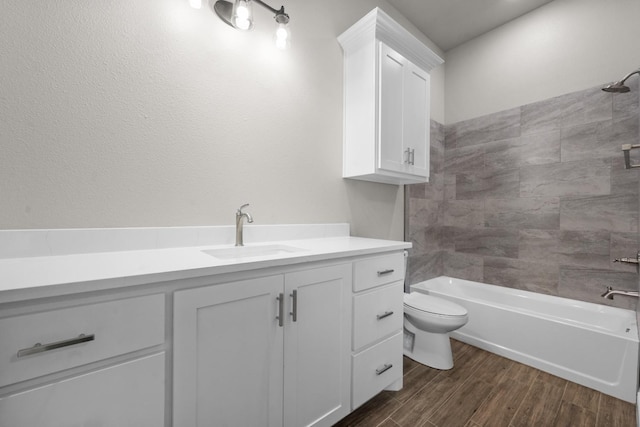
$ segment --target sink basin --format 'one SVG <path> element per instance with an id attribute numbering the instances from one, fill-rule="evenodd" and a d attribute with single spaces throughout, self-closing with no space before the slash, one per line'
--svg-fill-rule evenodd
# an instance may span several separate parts
<path id="1" fill-rule="evenodd" d="M 224 260 L 231 259 L 240 259 L 275 256 L 291 254 L 298 252 L 304 251 L 304 250 L 296 247 L 284 245 L 263 245 L 261 246 L 236 246 L 225 248 L 207 250 L 203 250 L 202 252 L 213 257 Z"/>

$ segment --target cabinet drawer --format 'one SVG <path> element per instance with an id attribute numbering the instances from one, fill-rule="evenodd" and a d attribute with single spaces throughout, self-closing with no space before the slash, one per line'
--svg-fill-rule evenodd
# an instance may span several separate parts
<path id="1" fill-rule="evenodd" d="M 403 323 L 403 282 L 399 281 L 391 285 L 378 288 L 372 291 L 354 295 L 353 308 L 353 323 L 354 327 L 353 338 L 353 349 L 357 350 L 362 347 L 401 330 Z"/>
<path id="2" fill-rule="evenodd" d="M 354 292 L 356 292 L 404 279 L 404 256 L 403 252 L 400 252 L 391 254 L 364 259 L 354 263 Z"/>
<path id="3" fill-rule="evenodd" d="M 0 426 L 30 426 L 47 427 L 70 426 L 126 426 L 155 427 L 164 425 L 164 371 L 165 365 L 163 352 L 155 355 L 132 361 L 5 397 L 0 399 Z"/>
<path id="4" fill-rule="evenodd" d="M 156 345 L 164 343 L 164 294 L 154 295 L 86 305 L 0 319 L 0 387 L 10 384 Z M 36 344 L 42 344 L 41 349 L 45 349 L 47 344 L 59 345 L 61 347 L 30 354 L 28 349 L 37 349 Z M 94 339 L 84 342 L 76 342 L 81 333 Z"/>
<path id="5" fill-rule="evenodd" d="M 380 343 L 368 349 L 353 356 L 352 409 L 358 407 L 392 383 L 402 378 L 403 361 L 402 332 L 399 333 Z"/>

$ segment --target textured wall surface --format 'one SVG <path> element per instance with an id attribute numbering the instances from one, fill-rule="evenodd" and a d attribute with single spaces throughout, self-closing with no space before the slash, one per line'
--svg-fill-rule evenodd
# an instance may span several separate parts
<path id="1" fill-rule="evenodd" d="M 640 65 L 640 50 L 637 45 L 640 38 L 640 2 L 636 0 L 555 0 L 529 13 L 447 52 L 446 59 L 445 106 L 446 125 L 585 89 L 607 81 L 620 78 Z"/>
<path id="2" fill-rule="evenodd" d="M 636 299 L 617 297 L 613 302 L 599 297 L 606 285 L 621 289 L 638 290 L 636 266 L 611 262 L 614 258 L 634 257 L 638 249 L 638 170 L 625 170 L 621 144 L 639 144 L 639 81 L 631 79 L 632 93 L 608 95 L 597 87 L 446 126 L 432 123 L 432 179 L 430 183 L 408 186 L 406 193 L 407 238 L 415 244 L 411 254 L 409 276 L 412 283 L 441 275 L 449 276 L 627 308 L 635 307 Z M 632 156 L 640 161 L 640 153 L 632 152 Z"/>
<path id="3" fill-rule="evenodd" d="M 190 9 L 188 0 L 115 0 L 106 2 L 3 0 L 0 4 L 0 229 L 212 225 L 232 225 L 236 207 L 248 202 L 257 224 L 350 222 L 354 235 L 403 239 L 403 187 L 342 179 L 343 79 L 342 51 L 336 37 L 377 5 L 381 7 L 426 43 L 430 42 L 384 0 L 360 0 L 351 2 L 298 0 L 284 2 L 291 19 L 293 38 L 291 49 L 283 53 L 273 46 L 274 17 L 263 8 L 256 7 L 254 32 L 238 32 L 218 19 L 205 1 L 201 10 Z M 440 99 L 432 110 L 443 119 L 443 71 L 437 71 L 432 80 Z"/>

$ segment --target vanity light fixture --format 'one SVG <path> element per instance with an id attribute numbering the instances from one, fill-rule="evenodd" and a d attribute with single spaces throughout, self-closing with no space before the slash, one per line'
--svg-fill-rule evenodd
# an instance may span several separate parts
<path id="1" fill-rule="evenodd" d="M 214 5 L 214 10 L 220 19 L 232 27 L 242 30 L 249 30 L 253 28 L 253 23 L 252 4 L 255 3 L 267 9 L 275 14 L 274 18 L 278 26 L 274 38 L 276 45 L 279 49 L 286 49 L 290 44 L 290 31 L 288 25 L 290 18 L 282 5 L 279 10 L 272 7 L 260 0 L 236 0 L 232 3 L 225 0 L 217 0 Z M 196 0 L 189 0 L 192 2 Z"/>

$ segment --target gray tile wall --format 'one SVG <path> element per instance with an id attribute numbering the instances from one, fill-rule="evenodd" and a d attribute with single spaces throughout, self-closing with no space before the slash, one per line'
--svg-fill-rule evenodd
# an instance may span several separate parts
<path id="1" fill-rule="evenodd" d="M 613 258 L 632 257 L 638 251 L 639 197 L 639 169 L 625 170 L 621 144 L 640 144 L 640 115 L 638 83 L 636 78 L 629 94 L 607 94 L 598 87 L 446 126 L 431 122 L 431 175 L 429 183 L 406 186 L 405 235 L 414 245 L 409 257 L 408 272 L 409 284 L 444 275 L 626 308 L 636 308 L 636 298 L 617 297 L 611 302 L 600 297 L 606 286 L 637 291 L 639 285 L 635 266 L 611 262 Z M 640 164 L 640 149 L 631 154 Z"/>

